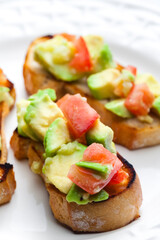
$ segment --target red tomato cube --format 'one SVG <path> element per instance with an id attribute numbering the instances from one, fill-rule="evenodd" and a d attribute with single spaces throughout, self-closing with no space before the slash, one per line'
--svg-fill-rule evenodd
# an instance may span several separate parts
<path id="1" fill-rule="evenodd" d="M 86 72 L 91 71 L 92 67 L 92 63 L 88 49 L 86 44 L 83 38 L 84 37 L 81 37 L 77 38 L 74 42 L 74 44 L 76 49 L 76 53 L 74 57 L 73 58 L 70 63 L 70 67 L 74 68 L 75 69 L 79 72 Z"/>
<path id="2" fill-rule="evenodd" d="M 90 106 L 86 101 L 84 97 L 83 99 L 80 94 L 72 95 L 67 94 L 61 99 L 57 102 L 58 105 L 61 109 L 64 115 L 68 122 L 69 127 L 72 135 L 76 138 L 79 138 L 85 133 L 92 127 L 94 123 L 99 117 L 98 113 L 92 108 Z"/>
<path id="3" fill-rule="evenodd" d="M 123 182 L 127 177 L 128 179 L 128 175 L 129 176 L 127 172 L 122 169 L 118 170 L 120 171 L 116 171 L 118 172 L 116 173 L 108 184 L 108 187 L 110 184 L 110 186 L 115 184 L 119 184 Z"/>
<path id="4" fill-rule="evenodd" d="M 125 101 L 125 105 L 128 110 L 135 115 L 139 116 L 142 115 L 147 115 L 148 113 L 149 112 L 154 100 L 154 96 L 148 87 L 147 84 L 143 83 L 141 84 L 137 84 L 133 85 L 133 86 Z"/>
<path id="5" fill-rule="evenodd" d="M 124 68 L 129 71 L 135 76 L 137 75 L 137 68 L 133 66 L 129 65 L 126 67 Z"/>
<path id="6" fill-rule="evenodd" d="M 92 143 L 85 151 L 83 157 L 83 161 L 90 161 L 100 163 L 103 165 L 107 164 L 111 164 L 112 165 L 112 169 L 108 177 L 106 178 L 102 177 L 99 175 L 95 173 L 95 171 L 74 165 L 72 165 L 69 171 L 68 176 L 71 180 L 73 182 L 81 188 L 90 194 L 94 194 L 98 192 L 106 186 L 110 181 L 115 174 L 122 166 L 122 162 L 115 155 L 110 152 L 100 144 L 96 143 Z"/>

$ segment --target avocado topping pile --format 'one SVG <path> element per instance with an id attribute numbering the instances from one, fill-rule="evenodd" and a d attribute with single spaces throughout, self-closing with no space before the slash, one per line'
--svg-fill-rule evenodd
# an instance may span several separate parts
<path id="1" fill-rule="evenodd" d="M 28 100 L 22 100 L 17 103 L 18 132 L 21 136 L 26 137 L 44 144 L 45 153 L 44 154 L 44 162 L 42 167 L 42 171 L 47 182 L 52 184 L 63 193 L 66 194 L 66 198 L 68 202 L 75 202 L 78 204 L 86 204 L 92 202 L 102 201 L 108 199 L 109 195 L 105 189 L 106 185 L 112 182 L 111 180 L 118 172 L 122 165 L 121 161 L 117 158 L 115 146 L 113 142 L 113 131 L 108 127 L 101 123 L 99 116 L 94 109 L 89 106 L 85 98 L 82 98 L 79 94 L 73 95 L 66 95 L 55 104 L 56 96 L 54 89 L 46 89 L 44 90 L 40 90 L 35 94 L 29 97 Z M 37 163 L 33 162 L 31 169 L 36 173 L 40 174 L 40 167 L 41 163 Z"/>
<path id="2" fill-rule="evenodd" d="M 52 39 L 39 43 L 35 46 L 34 53 L 34 57 L 36 61 L 40 63 L 43 67 L 58 79 L 65 81 L 75 81 L 89 74 L 94 73 L 101 71 L 106 68 L 115 67 L 116 65 L 113 60 L 111 52 L 107 44 L 105 44 L 102 38 L 98 36 L 90 35 L 83 37 L 77 37 L 73 35 L 65 34 L 58 34 L 60 35 L 55 35 Z"/>
<path id="3" fill-rule="evenodd" d="M 89 89 L 90 89 L 92 95 L 96 98 L 100 100 L 104 99 L 109 100 L 105 105 L 105 108 L 120 117 L 126 119 L 136 117 L 140 121 L 148 123 L 152 123 L 153 119 L 149 114 L 154 111 L 160 117 L 160 107 L 159 103 L 160 95 L 160 85 L 152 75 L 148 74 L 137 74 L 137 70 L 134 66 L 129 66 L 125 68 L 121 66 L 121 69 L 109 68 L 111 69 L 104 70 L 98 73 L 90 75 L 87 80 Z"/>
<path id="4" fill-rule="evenodd" d="M 48 71 L 59 80 L 71 82 L 87 77 L 87 82 L 91 95 L 98 100 L 110 100 L 105 106 L 107 110 L 124 119 L 127 119 L 135 117 L 140 121 L 148 123 L 152 123 L 153 119 L 149 113 L 153 112 L 160 117 L 160 107 L 157 103 L 160 96 L 160 85 L 151 74 L 137 74 L 137 69 L 132 66 L 124 67 L 115 63 L 113 59 L 112 54 L 108 46 L 100 36 L 93 35 L 81 36 L 78 37 L 64 33 L 56 35 L 50 39 L 39 43 L 35 46 L 34 53 L 34 59 L 38 62 Z"/>

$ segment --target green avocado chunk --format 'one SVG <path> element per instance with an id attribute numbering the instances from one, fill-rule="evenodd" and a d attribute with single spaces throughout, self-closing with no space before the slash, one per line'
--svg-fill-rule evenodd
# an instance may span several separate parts
<path id="1" fill-rule="evenodd" d="M 26 100 L 22 100 L 17 103 L 17 114 L 18 128 L 18 132 L 21 136 L 26 137 L 28 137 L 32 139 L 33 140 L 38 141 L 37 137 L 36 136 L 32 130 L 29 126 L 24 119 L 25 113 L 26 115 L 26 110 L 30 103 L 30 102 Z"/>
<path id="2" fill-rule="evenodd" d="M 6 87 L 0 87 L 0 102 L 4 101 L 5 102 L 7 103 L 9 107 L 14 103 L 14 99 L 13 98 L 9 93 L 10 89 Z"/>
<path id="3" fill-rule="evenodd" d="M 156 114 L 160 116 L 160 96 L 156 98 L 153 103 L 152 108 Z"/>
<path id="4" fill-rule="evenodd" d="M 115 98 L 116 94 L 115 96 L 114 90 L 115 86 L 114 85 L 114 81 L 119 77 L 121 73 L 116 69 L 111 68 L 103 71 L 102 72 L 90 75 L 87 81 L 88 82 L 88 86 L 90 90 L 92 95 L 96 98 L 101 100 L 102 99 Z"/>
<path id="5" fill-rule="evenodd" d="M 67 176 L 71 166 L 72 165 L 81 160 L 82 160 L 84 151 L 87 147 L 85 145 L 81 144 L 76 141 L 65 144 L 63 144 L 54 157 L 50 158 L 46 158 L 45 163 L 42 170 L 44 175 L 46 176 L 48 182 L 52 183 L 54 186 L 62 192 L 66 194 L 68 193 L 72 185 L 72 182 Z"/>
<path id="6" fill-rule="evenodd" d="M 54 156 L 57 151 L 61 146 L 63 144 L 67 143 L 71 141 L 66 121 L 62 118 L 57 118 L 57 119 L 53 121 L 53 122 L 49 127 L 44 138 L 44 144 L 46 155 L 46 157 L 50 157 Z"/>
<path id="7" fill-rule="evenodd" d="M 85 41 L 90 54 L 90 56 L 92 60 L 93 68 L 92 72 L 97 73 L 95 72 L 99 72 L 107 68 L 111 68 L 115 67 L 115 63 L 113 61 L 112 54 L 107 44 L 104 44 L 104 41 L 102 37 L 94 35 L 88 35 L 83 37 Z"/>
<path id="8" fill-rule="evenodd" d="M 115 100 L 108 102 L 109 103 L 105 104 L 105 108 L 110 111 L 119 116 L 123 118 L 132 118 L 133 116 L 124 105 L 125 99 L 117 99 L 119 100 Z"/>
<path id="9" fill-rule="evenodd" d="M 98 119 L 92 128 L 86 133 L 86 138 L 88 146 L 89 145 L 95 142 L 103 144 L 104 147 L 113 153 L 116 153 L 116 150 L 114 145 L 112 141 L 113 139 L 113 132 L 111 128 L 105 125 Z"/>
<path id="10" fill-rule="evenodd" d="M 70 68 L 69 64 L 75 54 L 75 48 L 72 42 L 69 41 L 63 37 L 59 35 L 57 35 L 52 39 L 42 42 L 36 45 L 34 51 L 34 56 L 35 60 L 39 62 L 45 68 L 58 79 L 65 81 L 73 81 L 77 80 L 84 75 L 83 73 L 79 73 L 74 69 Z"/>
<path id="11" fill-rule="evenodd" d="M 125 69 L 123 69 L 122 72 L 122 79 L 126 80 L 130 80 L 132 82 L 136 81 L 135 80 L 135 76 L 129 71 Z"/>
<path id="12" fill-rule="evenodd" d="M 63 117 L 63 114 L 59 107 L 58 108 L 57 104 L 52 101 L 48 95 L 45 95 L 40 98 L 36 98 L 35 100 L 31 101 L 29 105 L 26 110 L 26 112 L 24 118 L 26 122 L 38 138 L 39 139 L 43 141 L 47 130 L 50 125 L 55 119 L 59 117 Z"/>
<path id="13" fill-rule="evenodd" d="M 2 87 L 1 85 L 0 90 L 1 94 L 3 92 L 9 92 L 11 90 L 7 87 Z"/>
<path id="14" fill-rule="evenodd" d="M 91 195 L 76 185 L 74 183 L 71 188 L 66 197 L 66 200 L 69 202 L 74 202 L 78 204 L 79 205 L 83 205 L 93 202 L 98 202 L 106 200 L 109 198 L 109 194 L 104 190 L 102 190 L 99 192 L 93 195 Z"/>
<path id="15" fill-rule="evenodd" d="M 28 99 L 30 101 L 36 100 L 36 99 L 41 97 L 45 95 L 48 95 L 51 99 L 53 101 L 57 100 L 56 99 L 56 94 L 54 89 L 53 89 L 47 88 L 49 89 L 40 90 L 35 94 L 31 95 Z"/>
<path id="16" fill-rule="evenodd" d="M 100 56 L 99 60 L 101 64 L 103 67 L 103 69 L 108 68 L 112 68 L 116 66 L 116 65 L 113 61 L 113 59 L 112 54 L 108 45 L 109 44 L 104 44 L 104 45 L 101 50 L 100 55 Z"/>
<path id="17" fill-rule="evenodd" d="M 93 170 L 97 172 L 101 175 L 102 175 L 106 178 L 107 178 L 111 171 L 113 169 L 111 164 L 102 165 L 102 164 L 94 162 L 80 161 L 81 162 L 77 162 L 76 165 L 80 167 L 87 168 Z"/>

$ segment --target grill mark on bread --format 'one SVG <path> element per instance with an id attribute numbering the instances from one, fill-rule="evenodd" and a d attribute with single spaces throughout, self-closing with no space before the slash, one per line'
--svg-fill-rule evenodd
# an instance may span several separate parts
<path id="1" fill-rule="evenodd" d="M 0 183 L 6 180 L 7 175 L 10 170 L 13 169 L 13 165 L 8 163 L 4 163 L 6 164 L 0 164 Z"/>

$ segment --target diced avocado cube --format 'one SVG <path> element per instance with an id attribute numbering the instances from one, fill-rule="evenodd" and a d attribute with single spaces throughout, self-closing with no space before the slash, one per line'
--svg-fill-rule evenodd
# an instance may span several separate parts
<path id="1" fill-rule="evenodd" d="M 88 86 L 93 96 L 98 99 L 104 99 L 113 98 L 115 97 L 114 88 L 114 80 L 118 78 L 120 75 L 120 71 L 119 71 L 116 69 L 109 69 L 102 71 L 102 72 L 91 75 L 89 77 L 87 81 L 88 82 Z"/>
<path id="2" fill-rule="evenodd" d="M 11 90 L 7 87 L 2 87 L 1 85 L 0 89 L 0 93 L 5 92 L 9 92 Z"/>
<path id="3" fill-rule="evenodd" d="M 69 64 L 73 57 L 75 53 L 75 48 L 72 42 L 69 41 L 65 38 L 57 34 L 54 38 L 43 42 L 36 45 L 34 51 L 34 56 L 35 60 L 39 62 L 45 68 L 58 79 L 65 81 L 72 81 L 77 80 L 81 77 L 84 75 L 82 73 L 78 73 L 74 70 L 70 68 Z"/>
<path id="4" fill-rule="evenodd" d="M 57 100 L 56 99 L 56 94 L 54 89 L 53 89 L 47 88 L 49 89 L 40 90 L 35 94 L 31 95 L 28 99 L 30 101 L 36 100 L 36 99 L 41 97 L 45 95 L 48 95 L 51 99 L 53 101 Z"/>
<path id="5" fill-rule="evenodd" d="M 45 95 L 40 98 L 38 98 L 30 103 L 26 110 L 26 112 L 24 118 L 26 122 L 39 139 L 43 141 L 47 130 L 50 125 L 55 119 L 59 117 L 63 117 L 63 114 L 59 107 L 58 108 L 57 104 L 52 101 L 48 95 Z"/>
<path id="6" fill-rule="evenodd" d="M 95 142 L 97 143 L 101 143 L 106 148 L 110 151 L 112 152 L 113 150 L 112 139 L 113 141 L 113 132 L 111 128 L 105 125 L 98 119 L 95 123 L 93 127 L 86 133 L 86 138 L 88 146 L 89 145 Z"/>
<path id="7" fill-rule="evenodd" d="M 10 89 L 6 87 L 0 87 L 0 102 L 4 101 L 5 102 L 7 103 L 9 107 L 14 103 L 14 99 L 13 98 L 9 93 Z"/>
<path id="8" fill-rule="evenodd" d="M 54 156 L 57 151 L 61 146 L 61 145 L 69 142 L 70 141 L 71 141 L 69 132 L 66 121 L 62 118 L 57 118 L 57 119 L 53 121 L 53 122 L 49 127 L 46 133 L 44 140 L 44 144 L 46 155 L 46 157 L 50 157 Z"/>
<path id="9" fill-rule="evenodd" d="M 136 78 L 136 82 L 137 84 L 142 83 L 146 83 L 148 86 L 150 90 L 154 95 L 156 97 L 160 96 L 160 83 L 153 77 L 154 76 L 148 73 L 144 73 L 146 74 L 139 74 Z"/>
<path id="10" fill-rule="evenodd" d="M 66 200 L 69 202 L 74 202 L 78 204 L 79 205 L 83 205 L 93 202 L 98 202 L 106 200 L 109 198 L 109 194 L 104 190 L 102 190 L 96 194 L 92 195 L 89 194 L 76 185 L 74 183 L 71 188 L 66 197 Z"/>
<path id="11" fill-rule="evenodd" d="M 123 99 L 117 99 L 119 100 L 115 100 L 108 102 L 109 103 L 105 104 L 105 108 L 110 111 L 119 116 L 123 118 L 132 118 L 133 116 L 128 110 L 125 106 L 124 104 L 125 100 Z"/>
<path id="12" fill-rule="evenodd" d="M 17 114 L 18 128 L 18 132 L 21 136 L 26 137 L 28 137 L 32 139 L 33 140 L 38 141 L 38 139 L 32 130 L 29 126 L 24 119 L 25 113 L 26 115 L 26 110 L 30 103 L 30 102 L 26 100 L 22 100 L 17 103 Z"/>
<path id="13" fill-rule="evenodd" d="M 115 63 L 113 61 L 112 54 L 107 44 L 104 44 L 104 41 L 102 37 L 94 35 L 88 35 L 84 37 L 83 37 L 85 41 L 90 54 L 92 60 L 93 68 L 92 72 L 97 73 L 95 72 L 99 72 L 107 68 L 111 68 L 115 67 Z"/>
<path id="14" fill-rule="evenodd" d="M 104 44 L 104 41 L 102 37 L 95 35 L 88 35 L 83 37 L 87 46 L 88 49 L 93 63 L 97 63 L 97 61 L 100 56 L 100 52 Z"/>
<path id="15" fill-rule="evenodd" d="M 67 176 L 71 166 L 72 165 L 81 160 L 82 160 L 84 151 L 87 147 L 86 146 L 81 144 L 76 141 L 67 144 L 63 144 L 61 148 L 57 151 L 57 153 L 54 157 L 50 158 L 46 158 L 45 163 L 42 170 L 48 181 L 51 183 L 58 189 L 62 192 L 66 194 L 68 193 L 72 185 L 72 182 Z"/>
<path id="16" fill-rule="evenodd" d="M 125 69 L 123 69 L 122 72 L 122 78 L 125 80 L 131 80 L 129 81 L 134 82 L 135 78 L 135 76 L 129 71 Z"/>
<path id="17" fill-rule="evenodd" d="M 160 96 L 156 98 L 153 103 L 152 108 L 156 114 L 160 116 Z"/>
<path id="18" fill-rule="evenodd" d="M 103 68 L 114 68 L 116 66 L 113 60 L 112 54 L 108 45 L 109 44 L 104 44 L 102 48 L 100 53 L 100 57 L 99 60 L 102 65 L 103 66 L 105 67 Z"/>
<path id="19" fill-rule="evenodd" d="M 123 97 L 123 98 L 127 97 L 133 86 L 133 82 L 135 81 L 135 76 L 129 71 L 125 69 L 123 69 L 121 73 L 120 77 L 117 78 L 114 83 L 115 88 L 114 91 L 115 95 L 119 97 Z"/>
<path id="20" fill-rule="evenodd" d="M 102 164 L 94 162 L 80 161 L 81 162 L 77 162 L 76 165 L 80 167 L 87 168 L 95 171 L 99 173 L 98 174 L 102 175 L 106 178 L 108 177 L 110 173 L 113 168 L 111 164 L 102 165 Z"/>
<path id="21" fill-rule="evenodd" d="M 112 141 L 110 148 L 108 150 L 112 153 L 116 155 L 117 155 L 116 146 L 115 148 L 115 143 Z"/>

